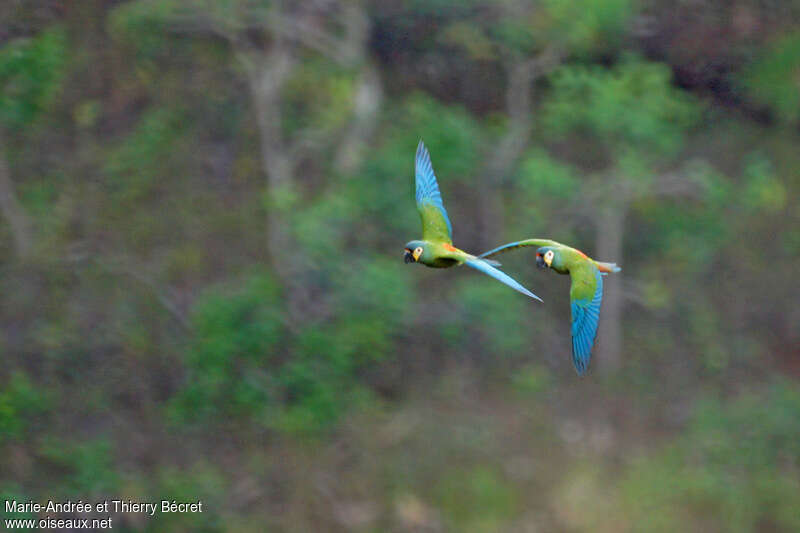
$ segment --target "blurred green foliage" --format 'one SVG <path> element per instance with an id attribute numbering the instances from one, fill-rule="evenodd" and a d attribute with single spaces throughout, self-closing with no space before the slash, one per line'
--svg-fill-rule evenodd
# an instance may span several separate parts
<path id="1" fill-rule="evenodd" d="M 544 11 L 541 22 L 534 22 L 532 33 L 539 35 L 546 35 L 569 50 L 578 57 L 585 56 L 601 57 L 617 51 L 626 33 L 626 29 L 635 13 L 631 0 L 580 0 L 576 1 L 560 0 L 547 0 L 543 2 Z"/>
<path id="2" fill-rule="evenodd" d="M 268 406 L 271 378 L 261 364 L 269 361 L 271 352 L 280 344 L 283 331 L 281 324 L 282 307 L 278 288 L 268 274 L 253 277 L 235 294 L 211 292 L 196 304 L 193 322 L 196 338 L 186 357 L 188 374 L 186 385 L 173 401 L 172 412 L 181 419 L 203 421 L 227 419 L 257 414 Z"/>
<path id="3" fill-rule="evenodd" d="M 66 37 L 63 28 L 55 27 L 45 31 L 33 38 L 14 41 L 0 49 L 0 123 L 7 129 L 21 128 L 36 118 L 52 101 L 60 85 L 64 72 L 66 60 Z"/>
<path id="4" fill-rule="evenodd" d="M 469 279 L 455 286 L 456 298 L 444 321 L 443 334 L 449 345 L 458 347 L 459 352 L 470 353 L 479 345 L 482 352 L 500 358 L 524 356 L 527 352 L 529 338 L 526 331 L 524 318 L 528 302 L 521 300 L 488 278 L 479 280 Z"/>
<path id="5" fill-rule="evenodd" d="M 800 525 L 796 504 L 800 496 L 800 485 L 797 467 L 800 456 L 800 425 L 796 416 L 800 409 L 800 394 L 794 384 L 778 381 L 763 394 L 746 394 L 732 401 L 708 400 L 699 405 L 690 422 L 686 433 L 664 449 L 633 462 L 623 483 L 622 490 L 637 531 L 673 531 L 677 529 L 696 530 L 710 528 L 727 531 L 755 531 L 769 528 L 781 531 L 795 531 Z"/>
<path id="6" fill-rule="evenodd" d="M 384 247 L 376 228 L 366 221 L 378 219 L 384 220 L 391 232 L 409 236 L 400 238 L 407 242 L 418 230 L 419 214 L 399 199 L 413 197 L 413 181 L 395 178 L 413 172 L 413 162 L 402 154 L 414 151 L 419 140 L 423 139 L 431 152 L 437 154 L 435 171 L 441 187 L 446 189 L 460 180 L 468 180 L 476 168 L 480 151 L 480 122 L 459 105 L 448 106 L 420 93 L 414 93 L 389 110 L 380 142 L 364 161 L 363 170 L 345 184 L 349 198 L 358 197 L 355 207 L 359 216 L 364 217 L 358 225 L 357 238 L 367 238 L 373 246 Z M 459 213 L 457 204 L 448 209 L 457 239 Z"/>
<path id="7" fill-rule="evenodd" d="M 134 131 L 126 137 L 119 147 L 108 155 L 104 172 L 109 178 L 110 191 L 118 196 L 116 202 L 124 205 L 127 201 L 131 207 L 157 189 L 158 179 L 163 173 L 174 174 L 180 170 L 180 160 L 178 156 L 185 156 L 185 152 L 180 152 L 180 145 L 187 128 L 185 113 L 171 109 L 156 109 L 143 116 Z"/>
<path id="8" fill-rule="evenodd" d="M 798 70 L 800 70 L 800 33 L 795 32 L 779 36 L 761 50 L 758 57 L 742 74 L 743 83 L 750 97 L 757 102 L 768 107 L 772 112 L 777 121 L 789 124 L 796 123 L 800 116 L 800 92 L 798 88 Z"/>
<path id="9" fill-rule="evenodd" d="M 11 440 L 15 440 L 24 437 L 27 428 L 46 413 L 50 407 L 46 391 L 32 384 L 26 375 L 20 372 L 14 372 L 0 393 L 0 443 Z"/>
<path id="10" fill-rule="evenodd" d="M 761 153 L 754 152 L 746 155 L 743 170 L 744 177 L 747 182 L 744 194 L 744 200 L 747 208 L 768 213 L 782 211 L 786 204 L 786 191 L 784 185 L 776 175 L 771 161 Z"/>
<path id="11" fill-rule="evenodd" d="M 355 380 L 360 369 L 390 356 L 393 336 L 399 331 L 409 299 L 403 287 L 396 282 L 407 277 L 401 265 L 375 257 L 356 270 L 338 270 L 329 281 L 329 299 L 323 304 L 341 310 L 327 320 L 307 325 L 290 338 L 285 321 L 286 310 L 277 285 L 268 274 L 255 275 L 233 294 L 228 290 L 212 290 L 197 303 L 193 323 L 196 339 L 186 358 L 188 373 L 185 386 L 170 407 L 171 413 L 180 420 L 208 423 L 240 420 L 289 433 L 312 434 L 331 425 L 348 403 L 369 392 L 360 388 Z M 331 274 L 321 273 L 318 280 Z"/>
<path id="12" fill-rule="evenodd" d="M 687 129 L 699 118 L 699 108 L 692 98 L 671 85 L 671 71 L 663 64 L 645 62 L 629 55 L 611 70 L 598 67 L 564 66 L 553 73 L 551 96 L 545 105 L 543 121 L 555 133 L 565 133 L 576 130 L 595 135 L 607 145 L 609 150 L 644 149 L 673 155 L 684 143 Z"/>
<path id="13" fill-rule="evenodd" d="M 520 166 L 519 187 L 530 197 L 545 197 L 551 201 L 563 201 L 568 200 L 579 183 L 574 170 L 568 165 L 553 159 L 545 150 L 537 149 L 526 155 Z"/>
<path id="14" fill-rule="evenodd" d="M 458 469 L 440 481 L 437 487 L 446 522 L 452 530 L 474 533 L 485 533 L 501 530 L 508 526 L 509 517 L 513 516 L 516 507 L 515 493 L 499 474 L 485 467 L 479 467 L 472 469 Z"/>
<path id="15" fill-rule="evenodd" d="M 119 475 L 115 467 L 113 450 L 110 442 L 104 438 L 79 442 L 71 442 L 58 439 L 48 439 L 43 442 L 39 451 L 42 461 L 60 473 L 64 480 L 57 490 L 53 490 L 51 494 L 59 498 L 68 499 L 75 494 L 85 495 L 85 498 L 92 498 L 115 491 L 119 484 Z"/>
<path id="16" fill-rule="evenodd" d="M 499 3 L 474 2 L 478 6 L 470 6 L 461 2 L 450 3 L 453 19 L 442 31 L 441 42 L 463 48 L 472 60 L 481 61 L 507 59 L 508 55 L 522 55 L 535 53 L 548 47 L 560 49 L 577 58 L 600 57 L 617 53 L 625 34 L 625 29 L 634 13 L 630 0 L 599 1 L 595 0 L 566 1 L 562 0 L 548 0 L 541 2 L 511 1 Z M 491 16 L 481 17 L 474 16 L 476 9 L 484 9 Z"/>

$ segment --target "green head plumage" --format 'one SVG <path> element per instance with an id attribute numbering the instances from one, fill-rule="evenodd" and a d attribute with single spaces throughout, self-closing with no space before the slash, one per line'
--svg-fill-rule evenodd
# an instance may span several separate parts
<path id="1" fill-rule="evenodd" d="M 427 247 L 426 248 L 424 241 L 414 240 L 407 243 L 404 250 L 404 259 L 405 263 L 418 262 L 425 262 Z"/>
<path id="2" fill-rule="evenodd" d="M 560 250 L 554 246 L 545 246 L 537 249 L 536 256 L 536 263 L 538 268 L 551 268 L 557 272 L 561 273 L 566 271 L 563 258 Z"/>

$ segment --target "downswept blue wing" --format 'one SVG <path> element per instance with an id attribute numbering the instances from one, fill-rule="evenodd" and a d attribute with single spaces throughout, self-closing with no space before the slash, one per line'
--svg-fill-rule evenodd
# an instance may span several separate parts
<path id="1" fill-rule="evenodd" d="M 572 323 L 571 327 L 573 363 L 578 374 L 583 376 L 588 368 L 591 357 L 591 351 L 596 335 L 598 326 L 600 309 L 602 300 L 603 284 L 601 273 L 595 268 L 596 285 L 595 292 L 591 300 L 571 300 L 571 311 Z"/>
<path id="2" fill-rule="evenodd" d="M 542 300 L 537 296 L 528 290 L 508 275 L 495 268 L 482 259 L 472 258 L 465 261 L 465 264 L 490 276 L 507 285 L 517 291 L 541 302 Z"/>
<path id="3" fill-rule="evenodd" d="M 421 217 L 423 228 L 423 239 L 428 241 L 452 243 L 452 227 L 443 202 L 431 161 L 429 153 L 421 139 L 416 152 L 415 164 L 416 204 Z"/>

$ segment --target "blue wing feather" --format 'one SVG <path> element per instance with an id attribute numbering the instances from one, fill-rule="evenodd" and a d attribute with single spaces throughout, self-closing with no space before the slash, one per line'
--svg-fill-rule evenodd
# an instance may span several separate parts
<path id="1" fill-rule="evenodd" d="M 542 300 L 537 296 L 528 290 L 512 278 L 506 274 L 490 265 L 486 261 L 476 258 L 465 260 L 465 264 L 490 276 L 507 285 L 517 291 L 541 302 Z"/>
<path id="2" fill-rule="evenodd" d="M 493 255 L 508 248 L 513 248 L 519 246 L 520 241 L 514 241 L 516 242 L 509 243 L 498 247 L 483 253 L 477 257 L 483 258 L 487 256 Z"/>
<path id="3" fill-rule="evenodd" d="M 572 324 L 571 328 L 572 340 L 573 363 L 578 374 L 583 375 L 588 368 L 591 356 L 592 347 L 596 336 L 599 319 L 599 314 L 602 300 L 603 282 L 599 271 L 595 269 L 596 287 L 592 300 L 573 300 L 571 304 Z"/>
<path id="4" fill-rule="evenodd" d="M 501 252 L 521 247 L 530 246 L 548 246 L 559 245 L 556 242 L 548 239 L 541 239 L 536 238 L 532 239 L 526 239 L 505 244 L 481 254 L 478 257 L 486 259 L 487 257 L 495 255 Z"/>
<path id="5" fill-rule="evenodd" d="M 416 152 L 415 164 L 416 201 L 418 208 L 426 204 L 432 205 L 438 209 L 445 221 L 448 229 L 448 233 L 452 239 L 452 227 L 444 205 L 432 165 L 429 153 L 421 139 Z"/>

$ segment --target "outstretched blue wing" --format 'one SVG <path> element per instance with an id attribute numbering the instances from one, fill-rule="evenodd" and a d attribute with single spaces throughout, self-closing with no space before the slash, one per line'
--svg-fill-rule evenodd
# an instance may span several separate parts
<path id="1" fill-rule="evenodd" d="M 572 323 L 571 327 L 573 363 L 578 374 L 583 375 L 588 368 L 591 356 L 592 347 L 596 336 L 602 299 L 603 284 L 601 273 L 593 267 L 596 285 L 592 300 L 587 299 L 579 300 L 574 298 L 571 302 L 571 311 Z"/>
<path id="2" fill-rule="evenodd" d="M 445 208 L 433 169 L 429 153 L 421 139 L 416 152 L 415 163 L 416 202 L 421 217 L 423 228 L 423 240 L 439 242 L 452 243 L 452 228 Z"/>
<path id="3" fill-rule="evenodd" d="M 529 246 L 535 246 L 539 247 L 546 246 L 556 246 L 560 243 L 546 239 L 527 239 L 525 240 L 508 243 L 478 255 L 478 257 L 485 259 L 503 252 L 509 251 L 517 248 Z"/>
<path id="4" fill-rule="evenodd" d="M 517 291 L 541 302 L 542 300 L 537 296 L 525 288 L 511 277 L 499 270 L 495 268 L 482 259 L 474 258 L 465 260 L 465 264 L 490 276 L 507 285 Z"/>

